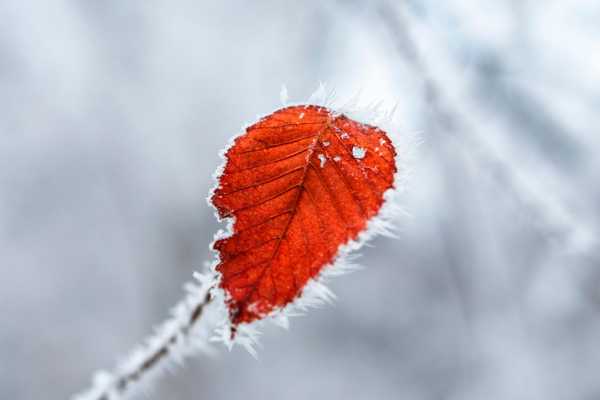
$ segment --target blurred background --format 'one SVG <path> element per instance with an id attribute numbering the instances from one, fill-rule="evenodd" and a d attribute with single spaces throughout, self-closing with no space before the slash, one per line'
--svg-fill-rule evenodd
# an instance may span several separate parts
<path id="1" fill-rule="evenodd" d="M 293 320 L 289 333 L 271 325 L 265 330 L 257 361 L 239 347 L 229 353 L 219 346 L 216 358 L 201 356 L 158 383 L 147 399 L 473 399 L 600 399 L 600 249 L 596 240 L 600 217 L 600 3 L 585 0 L 309 1 L 29 1 L 5 0 L 0 2 L 0 393 L 2 399 L 64 399 L 88 386 L 94 370 L 111 367 L 167 315 L 167 311 L 182 295 L 181 285 L 211 257 L 208 246 L 219 226 L 205 201 L 219 157 L 217 152 L 250 121 L 280 106 L 279 91 L 286 84 L 292 101 L 306 100 L 322 80 L 343 99 L 360 91 L 364 103 L 397 104 L 401 122 L 399 134 L 418 133 L 421 143 L 402 205 L 411 216 L 398 219 L 399 239 L 380 238 L 361 253 L 364 270 L 331 281 L 338 302 Z"/>

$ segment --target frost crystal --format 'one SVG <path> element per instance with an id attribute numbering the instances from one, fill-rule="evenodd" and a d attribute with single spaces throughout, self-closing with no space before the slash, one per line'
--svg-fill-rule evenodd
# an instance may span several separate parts
<path id="1" fill-rule="evenodd" d="M 362 159 L 364 158 L 366 154 L 366 150 L 357 146 L 353 146 L 352 153 L 353 157 L 357 159 Z"/>
<path id="2" fill-rule="evenodd" d="M 323 154 L 319 154 L 318 157 L 320 161 L 320 167 L 323 168 L 327 160 L 325 156 Z"/>
<path id="3" fill-rule="evenodd" d="M 289 97 L 287 87 L 284 85 L 282 85 L 280 93 L 280 100 L 283 105 L 286 105 L 288 101 Z"/>

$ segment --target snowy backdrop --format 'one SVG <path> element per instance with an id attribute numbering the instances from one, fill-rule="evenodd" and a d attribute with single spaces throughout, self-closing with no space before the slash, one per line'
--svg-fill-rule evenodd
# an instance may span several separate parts
<path id="1" fill-rule="evenodd" d="M 0 10 L 0 399 L 64 399 L 87 386 L 95 369 L 109 368 L 159 322 L 182 294 L 181 285 L 211 257 L 207 248 L 218 225 L 205 201 L 221 149 L 243 124 L 280 106 L 278 92 L 285 83 L 293 100 L 307 99 L 322 80 L 343 99 L 360 91 L 363 101 L 397 105 L 404 133 L 419 133 L 421 144 L 403 205 L 411 216 L 398 220 L 400 239 L 378 239 L 362 255 L 364 270 L 337 279 L 330 285 L 339 298 L 336 304 L 293 320 L 289 333 L 270 326 L 264 333 L 258 361 L 237 347 L 230 354 L 220 346 L 215 357 L 200 356 L 150 390 L 147 399 L 316 399 L 587 400 L 600 399 L 600 250 L 597 238 L 600 222 L 600 2 L 582 0 L 312 1 L 36 1 L 2 0 Z"/>

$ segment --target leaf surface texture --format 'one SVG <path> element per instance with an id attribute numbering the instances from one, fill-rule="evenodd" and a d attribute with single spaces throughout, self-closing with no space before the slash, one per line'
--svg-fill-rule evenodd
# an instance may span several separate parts
<path id="1" fill-rule="evenodd" d="M 284 108 L 269 115 L 247 128 L 245 133 L 237 138 L 225 154 L 226 163 L 211 199 L 221 218 L 235 218 L 231 236 L 216 241 L 213 246 L 219 252 L 220 261 L 216 268 L 221 274 L 220 288 L 225 289 L 230 318 L 234 327 L 241 323 L 250 323 L 284 307 L 301 295 L 305 285 L 325 267 L 333 263 L 341 246 L 356 238 L 366 227 L 368 221 L 378 213 L 383 203 L 383 193 L 392 187 L 396 170 L 394 146 L 384 131 L 376 127 L 360 123 L 320 106 L 302 105 Z"/>

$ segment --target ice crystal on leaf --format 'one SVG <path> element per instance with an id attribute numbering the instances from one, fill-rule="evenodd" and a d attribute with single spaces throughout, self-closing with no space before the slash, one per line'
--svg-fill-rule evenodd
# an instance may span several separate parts
<path id="1" fill-rule="evenodd" d="M 357 146 L 353 146 L 352 150 L 352 154 L 354 158 L 358 159 L 362 159 L 364 158 L 366 154 L 366 150 L 362 148 Z M 377 150 L 380 148 L 376 147 L 375 150 Z"/>

